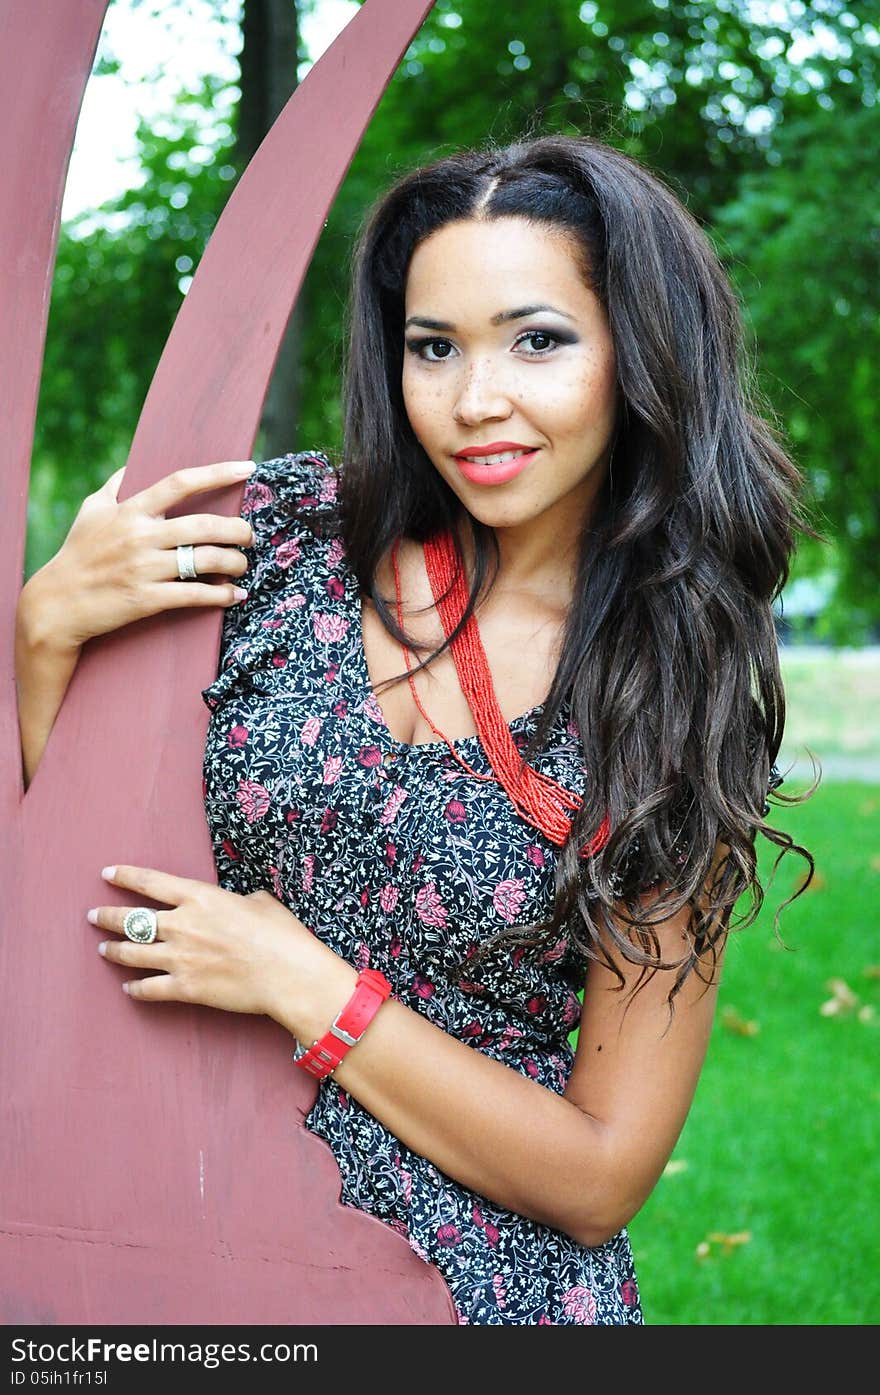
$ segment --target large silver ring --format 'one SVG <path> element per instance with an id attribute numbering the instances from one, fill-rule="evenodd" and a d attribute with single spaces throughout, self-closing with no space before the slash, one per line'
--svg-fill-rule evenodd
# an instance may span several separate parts
<path id="1" fill-rule="evenodd" d="M 194 545 L 177 545 L 176 550 L 178 576 L 181 581 L 193 580 L 197 579 L 198 574 L 195 567 L 194 550 Z"/>
<path id="2" fill-rule="evenodd" d="M 156 912 L 151 909 L 139 907 L 128 910 L 123 921 L 123 933 L 130 940 L 136 943 L 143 944 L 150 944 L 157 938 L 158 924 Z"/>

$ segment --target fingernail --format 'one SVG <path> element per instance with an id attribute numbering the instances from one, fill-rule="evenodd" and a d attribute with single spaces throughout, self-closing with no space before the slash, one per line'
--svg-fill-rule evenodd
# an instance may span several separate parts
<path id="1" fill-rule="evenodd" d="M 91 924 L 96 925 L 98 922 L 98 913 L 97 909 L 91 909 L 87 911 L 87 919 Z"/>
<path id="2" fill-rule="evenodd" d="M 101 942 L 98 946 L 98 951 L 102 956 L 106 954 L 107 942 Z"/>
<path id="3" fill-rule="evenodd" d="M 129 983 L 122 983 L 122 991 L 127 994 L 129 994 Z"/>
<path id="4" fill-rule="evenodd" d="M 234 597 L 236 602 L 240 602 L 246 600 L 249 594 L 248 591 L 236 586 L 233 590 Z"/>
<path id="5" fill-rule="evenodd" d="M 238 462 L 233 471 L 236 475 L 247 476 L 253 473 L 256 468 L 256 462 L 251 461 L 245 462 Z"/>
<path id="6" fill-rule="evenodd" d="M 101 876 L 107 880 L 112 880 L 115 878 L 117 869 L 116 866 L 109 866 L 102 869 Z"/>

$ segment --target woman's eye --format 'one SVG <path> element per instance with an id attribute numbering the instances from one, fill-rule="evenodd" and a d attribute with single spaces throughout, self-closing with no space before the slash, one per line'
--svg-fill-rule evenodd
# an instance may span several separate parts
<path id="1" fill-rule="evenodd" d="M 434 363 L 448 361 L 456 351 L 454 345 L 446 339 L 428 338 L 406 340 L 408 350 L 424 362 Z M 526 331 L 519 335 L 512 346 L 517 350 L 521 344 L 530 343 L 532 348 L 526 350 L 524 357 L 547 356 L 562 343 L 569 342 L 563 336 L 545 331 Z"/>
<path id="2" fill-rule="evenodd" d="M 407 340 L 407 346 L 411 352 L 415 353 L 417 357 L 429 362 L 445 361 L 449 357 L 453 346 L 448 341 L 440 339 Z M 441 349 L 441 352 L 428 355 L 425 351 L 429 348 L 433 350 Z"/>
<path id="3" fill-rule="evenodd" d="M 531 341 L 533 346 L 532 353 L 545 355 L 549 348 L 554 347 L 559 341 L 556 337 L 548 332 L 538 331 L 529 331 L 516 340 L 517 345 L 526 341 Z"/>

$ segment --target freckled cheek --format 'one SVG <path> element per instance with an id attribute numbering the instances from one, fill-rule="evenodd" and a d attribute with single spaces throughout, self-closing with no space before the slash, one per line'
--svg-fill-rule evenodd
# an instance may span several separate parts
<path id="1" fill-rule="evenodd" d="M 426 384 L 404 374 L 402 382 L 402 389 L 405 408 L 411 421 L 417 422 L 437 412 L 437 389 L 435 384 Z"/>
<path id="2" fill-rule="evenodd" d="M 416 435 L 426 447 L 430 447 L 438 433 L 444 436 L 448 432 L 452 408 L 449 392 L 440 382 L 423 383 L 408 381 L 405 375 L 402 382 L 404 406 L 409 420 Z"/>
<path id="3" fill-rule="evenodd" d="M 592 371 L 571 373 L 543 383 L 541 393 L 532 400 L 537 419 L 546 422 L 548 430 L 580 432 L 599 426 L 614 417 L 614 377 Z"/>
<path id="4" fill-rule="evenodd" d="M 585 422 L 595 428 L 613 425 L 616 405 L 616 369 L 613 356 L 592 364 L 573 386 L 572 397 L 578 404 L 578 412 Z"/>

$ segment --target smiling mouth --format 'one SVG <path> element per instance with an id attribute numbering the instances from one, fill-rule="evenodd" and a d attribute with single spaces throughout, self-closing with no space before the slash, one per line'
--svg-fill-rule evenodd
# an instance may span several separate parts
<path id="1" fill-rule="evenodd" d="M 520 458 L 525 455 L 532 454 L 532 450 L 504 451 L 498 454 L 477 456 L 459 455 L 457 458 L 466 460 L 471 463 L 478 465 L 495 465 L 505 463 Z"/>

